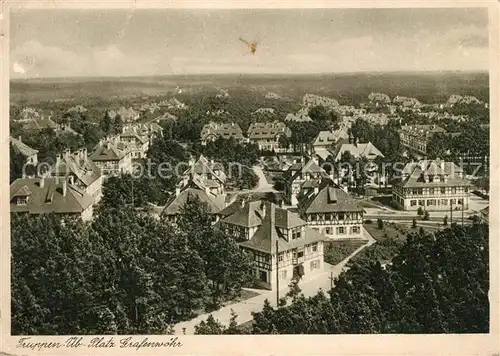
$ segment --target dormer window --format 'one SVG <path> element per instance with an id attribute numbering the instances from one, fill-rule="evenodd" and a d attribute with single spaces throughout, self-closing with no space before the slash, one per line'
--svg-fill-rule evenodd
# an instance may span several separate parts
<path id="1" fill-rule="evenodd" d="M 300 227 L 292 229 L 292 240 L 301 238 L 302 237 L 301 228 L 302 227 Z"/>
<path id="2" fill-rule="evenodd" d="M 16 204 L 19 205 L 26 205 L 28 200 L 28 196 L 18 196 L 16 199 Z"/>

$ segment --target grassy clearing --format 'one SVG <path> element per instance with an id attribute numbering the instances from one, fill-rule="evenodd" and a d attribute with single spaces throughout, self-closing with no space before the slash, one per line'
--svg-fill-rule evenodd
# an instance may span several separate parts
<path id="1" fill-rule="evenodd" d="M 343 240 L 341 241 L 326 241 L 324 244 L 324 261 L 332 265 L 336 265 L 345 259 L 357 249 L 362 246 L 368 241 L 364 240 Z"/>

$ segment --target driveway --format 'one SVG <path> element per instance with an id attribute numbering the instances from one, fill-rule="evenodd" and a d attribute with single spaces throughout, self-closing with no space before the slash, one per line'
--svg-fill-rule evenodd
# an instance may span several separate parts
<path id="1" fill-rule="evenodd" d="M 230 323 L 231 309 L 238 315 L 237 322 L 240 324 L 253 320 L 252 313 L 261 311 L 265 300 L 268 299 L 272 306 L 276 308 L 276 291 L 268 291 L 258 290 L 260 295 L 250 299 L 224 307 L 214 312 L 201 315 L 194 319 L 176 324 L 174 327 L 175 333 L 179 335 L 183 334 L 183 328 L 185 328 L 185 334 L 190 335 L 194 335 L 194 326 L 207 319 L 210 314 L 217 320 L 226 326 Z M 340 263 L 334 266 L 324 263 L 324 271 L 306 280 L 299 282 L 299 286 L 306 297 L 310 297 L 318 293 L 320 289 L 327 291 L 332 287 L 333 281 L 346 267 L 347 262 L 360 251 L 376 242 L 367 231 L 363 227 L 363 234 L 368 240 L 366 244 L 360 247 Z M 280 297 L 285 295 L 289 290 L 289 286 L 285 286 L 280 289 Z"/>

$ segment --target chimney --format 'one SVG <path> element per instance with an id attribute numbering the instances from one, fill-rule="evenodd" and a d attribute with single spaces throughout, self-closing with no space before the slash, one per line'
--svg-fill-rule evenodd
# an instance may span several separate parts
<path id="1" fill-rule="evenodd" d="M 261 213 L 262 219 L 263 221 L 266 216 L 266 205 L 263 201 L 261 204 L 261 208 L 262 212 Z"/>
<path id="2" fill-rule="evenodd" d="M 40 179 L 39 184 L 40 188 L 43 188 L 45 183 L 45 181 L 44 183 L 45 179 L 43 175 Z"/>
<path id="3" fill-rule="evenodd" d="M 87 162 L 87 148 L 84 148 L 81 150 L 82 158 L 85 162 L 86 160 Z"/>
<path id="4" fill-rule="evenodd" d="M 315 186 L 317 187 L 314 187 L 314 193 L 316 196 L 319 192 L 319 187 Z"/>
<path id="5" fill-rule="evenodd" d="M 22 136 L 18 136 L 18 139 L 21 143 L 22 141 Z"/>
<path id="6" fill-rule="evenodd" d="M 445 163 L 446 162 L 442 161 L 441 160 L 440 165 L 441 170 L 443 170 L 444 172 L 445 167 Z"/>
<path id="7" fill-rule="evenodd" d="M 246 199 L 241 199 L 240 204 L 242 209 L 243 208 L 244 208 L 246 203 L 245 200 Z"/>
<path id="8" fill-rule="evenodd" d="M 62 189 L 63 195 L 65 198 L 67 191 L 67 183 L 65 179 L 62 183 Z"/>
<path id="9" fill-rule="evenodd" d="M 68 184 L 73 185 L 74 183 L 74 176 L 72 175 L 71 174 L 68 178 Z"/>
<path id="10" fill-rule="evenodd" d="M 70 152 L 69 148 L 65 148 L 67 149 L 64 149 L 63 154 L 64 159 L 68 159 L 70 154 Z"/>
<path id="11" fill-rule="evenodd" d="M 177 198 L 180 194 L 180 188 L 178 187 L 176 187 L 175 195 Z"/>
<path id="12" fill-rule="evenodd" d="M 60 164 L 61 160 L 61 154 L 57 153 L 59 154 L 56 154 L 56 165 Z"/>

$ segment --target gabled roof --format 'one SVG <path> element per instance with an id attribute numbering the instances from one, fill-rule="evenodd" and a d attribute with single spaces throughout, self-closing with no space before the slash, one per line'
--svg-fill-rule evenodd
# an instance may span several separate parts
<path id="1" fill-rule="evenodd" d="M 212 164 L 207 158 L 202 155 L 201 154 L 197 161 L 192 164 L 184 173 L 185 176 L 203 175 L 208 174 L 212 175 L 213 179 L 222 183 L 225 181 L 225 177 L 222 173 L 217 175 L 214 171 L 218 165 L 217 163 Z"/>
<path id="2" fill-rule="evenodd" d="M 181 214 L 183 208 L 186 204 L 189 199 L 193 199 L 198 198 L 202 203 L 206 203 L 210 214 L 217 214 L 224 208 L 225 196 L 223 195 L 215 196 L 203 190 L 189 187 L 185 187 L 178 196 L 174 195 L 168 200 L 166 205 L 163 211 L 163 214 L 168 216 Z"/>
<path id="3" fill-rule="evenodd" d="M 344 152 L 349 151 L 355 158 L 361 157 L 365 157 L 371 159 L 377 157 L 377 156 L 384 157 L 384 155 L 370 142 L 366 143 L 359 143 L 355 144 L 347 143 L 340 145 L 336 151 L 335 158 L 336 160 L 340 160 Z"/>
<path id="4" fill-rule="evenodd" d="M 237 124 L 233 123 L 219 123 L 211 122 L 203 126 L 202 130 L 200 135 L 202 140 L 212 136 L 227 138 L 243 139 L 244 138 L 241 127 Z"/>
<path id="5" fill-rule="evenodd" d="M 120 145 L 112 142 L 105 142 L 107 143 L 98 144 L 93 152 L 89 158 L 93 161 L 118 161 L 122 159 L 127 155 L 129 151 L 124 144 L 120 148 Z"/>
<path id="6" fill-rule="evenodd" d="M 101 171 L 92 160 L 87 157 L 85 152 L 79 151 L 72 153 L 63 153 L 59 160 L 50 173 L 54 176 L 66 176 L 70 174 L 73 174 L 87 187 L 100 178 L 102 174 Z"/>
<path id="7" fill-rule="evenodd" d="M 341 129 L 337 129 L 339 130 L 325 131 L 320 131 L 313 142 L 313 146 L 322 146 L 330 144 L 331 145 L 335 144 L 339 139 L 348 139 L 349 137 L 348 133 Z"/>
<path id="8" fill-rule="evenodd" d="M 30 147 L 21 141 L 21 140 L 10 137 L 10 143 L 11 143 L 13 147 L 15 152 L 27 158 L 36 155 L 39 151 Z"/>
<path id="9" fill-rule="evenodd" d="M 34 214 L 45 213 L 81 213 L 93 203 L 93 198 L 82 190 L 73 185 L 67 184 L 67 189 L 65 197 L 63 194 L 63 180 L 56 178 L 44 178 L 44 183 L 42 188 L 40 185 L 41 178 L 21 178 L 13 182 L 10 187 L 10 191 L 11 203 L 10 208 L 12 212 L 26 212 Z M 26 205 L 18 205 L 11 200 L 15 197 L 24 195 L 29 197 Z"/>
<path id="10" fill-rule="evenodd" d="M 248 130 L 248 135 L 250 139 L 273 139 L 280 134 L 284 134 L 288 137 L 292 136 L 291 135 L 291 131 L 285 124 L 281 122 L 276 121 L 274 122 L 268 122 L 252 123 Z"/>
<path id="11" fill-rule="evenodd" d="M 315 191 L 311 191 L 300 200 L 298 204 L 298 209 L 300 214 L 321 213 L 349 211 L 363 211 L 362 207 L 347 193 L 336 185 L 329 179 L 325 179 L 318 188 L 317 192 Z"/>
<path id="12" fill-rule="evenodd" d="M 48 128 L 54 129 L 54 131 L 58 127 L 56 123 L 54 122 L 49 118 L 35 118 L 25 122 L 23 125 L 23 129 L 25 130 L 36 131 Z"/>
<path id="13" fill-rule="evenodd" d="M 134 138 L 142 144 L 144 144 L 148 142 L 148 138 L 145 136 L 143 136 L 138 134 L 137 129 L 131 128 L 130 128 L 126 130 L 119 136 L 122 137 L 132 137 Z"/>
<path id="14" fill-rule="evenodd" d="M 279 208 L 274 204 L 269 202 L 264 202 L 266 213 L 263 218 L 261 224 L 251 238 L 247 241 L 241 242 L 239 246 L 266 253 L 276 253 L 276 240 L 278 243 L 278 252 L 286 251 L 292 249 L 306 245 L 311 243 L 323 241 L 327 238 L 314 230 L 306 226 L 306 223 L 293 213 L 288 212 L 283 209 Z M 304 231 L 304 237 L 287 241 L 281 229 L 286 228 L 292 228 L 300 225 Z"/>

